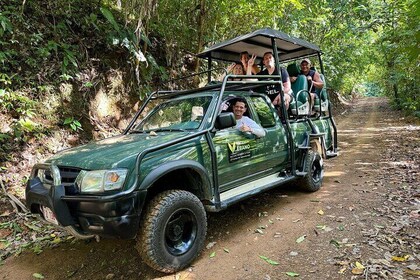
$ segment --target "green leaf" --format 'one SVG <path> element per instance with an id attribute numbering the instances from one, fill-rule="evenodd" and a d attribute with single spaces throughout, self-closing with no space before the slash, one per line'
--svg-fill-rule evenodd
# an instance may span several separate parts
<path id="1" fill-rule="evenodd" d="M 214 258 L 216 254 L 216 252 L 212 252 L 209 256 L 210 258 Z"/>
<path id="2" fill-rule="evenodd" d="M 0 134 L 0 140 L 6 140 L 10 138 L 11 138 L 10 135 L 5 134 L 1 133 Z"/>
<path id="3" fill-rule="evenodd" d="M 100 10 L 101 12 L 108 21 L 114 28 L 117 32 L 120 32 L 120 28 L 118 24 L 115 20 L 113 14 L 107 9 L 103 7 L 101 7 Z"/>
<path id="4" fill-rule="evenodd" d="M 64 121 L 64 125 L 72 123 L 74 120 L 74 118 L 72 117 L 68 118 L 67 117 Z"/>
<path id="5" fill-rule="evenodd" d="M 280 264 L 276 261 L 272 260 L 267 257 L 260 255 L 259 257 L 268 263 L 272 265 L 278 265 Z"/>
<path id="6" fill-rule="evenodd" d="M 306 235 L 302 235 L 304 236 L 300 236 L 297 240 L 296 238 L 296 243 L 300 243 L 304 241 L 306 237 Z"/>
<path id="7" fill-rule="evenodd" d="M 41 231 L 41 228 L 35 225 L 30 224 L 25 222 L 24 224 L 30 229 L 34 231 L 38 231 L 37 232 Z"/>
<path id="8" fill-rule="evenodd" d="M 292 277 L 297 277 L 300 275 L 298 273 L 292 272 L 286 272 L 286 275 Z"/>
<path id="9" fill-rule="evenodd" d="M 44 251 L 37 245 L 35 247 L 34 245 L 33 252 L 38 255 Z"/>
<path id="10" fill-rule="evenodd" d="M 337 247 L 335 248 L 340 248 L 341 246 L 341 244 L 336 240 L 332 239 L 331 241 L 330 239 L 330 244 L 334 245 L 335 246 Z"/>
<path id="11" fill-rule="evenodd" d="M 44 279 L 45 278 L 42 274 L 38 273 L 33 273 L 32 276 L 37 279 Z"/>
<path id="12" fill-rule="evenodd" d="M 76 127 L 79 128 L 81 127 L 81 123 L 79 121 L 75 120 L 73 122 Z"/>

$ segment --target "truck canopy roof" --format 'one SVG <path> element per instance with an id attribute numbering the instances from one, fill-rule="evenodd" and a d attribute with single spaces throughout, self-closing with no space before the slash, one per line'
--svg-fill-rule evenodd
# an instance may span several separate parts
<path id="1" fill-rule="evenodd" d="M 250 54 L 255 54 L 260 60 L 265 52 L 273 51 L 272 43 L 271 39 L 274 38 L 276 42 L 280 62 L 281 61 L 287 61 L 303 57 L 316 55 L 322 53 L 319 47 L 306 41 L 289 35 L 283 32 L 271 29 L 272 28 L 266 28 L 264 29 L 260 29 L 250 33 L 213 45 L 197 55 L 200 58 L 228 61 L 238 61 L 241 52 L 246 51 Z"/>

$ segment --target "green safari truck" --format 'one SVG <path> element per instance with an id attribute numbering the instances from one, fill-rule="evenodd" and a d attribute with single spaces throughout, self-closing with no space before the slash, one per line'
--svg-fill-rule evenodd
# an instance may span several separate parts
<path id="1" fill-rule="evenodd" d="M 287 111 L 284 106 L 274 107 L 267 95 L 258 91 L 261 86 L 270 85 L 280 86 L 279 95 L 284 98 L 280 75 L 268 77 L 226 75 L 222 82 L 213 82 L 214 63 L 237 61 L 240 53 L 245 50 L 256 55 L 256 62 L 260 62 L 265 51 L 273 52 L 277 65 L 293 65 L 294 61 L 306 57 L 318 57 L 322 72 L 321 50 L 314 45 L 272 29 L 261 29 L 208 48 L 196 56 L 208 60 L 207 83 L 204 87 L 185 90 L 156 91 L 150 94 L 123 133 L 117 136 L 59 152 L 45 161 L 34 166 L 26 188 L 26 202 L 31 212 L 40 214 L 41 218 L 67 230 L 77 238 L 90 238 L 97 236 L 115 238 L 137 238 L 136 247 L 144 261 L 154 269 L 168 273 L 180 270 L 191 264 L 201 251 L 206 239 L 207 222 L 206 213 L 225 210 L 231 205 L 259 193 L 286 183 L 292 183 L 303 190 L 313 192 L 321 188 L 324 172 L 323 161 L 337 155 L 337 132 L 326 90 L 319 97 L 320 101 L 310 104 L 309 91 L 303 87 L 294 89 L 295 101 Z M 246 114 L 264 129 L 266 136 L 260 137 L 235 129 L 236 121 L 231 107 L 238 98 L 246 102 L 247 108 Z M 307 106 L 314 110 L 308 111 L 300 106 Z"/>

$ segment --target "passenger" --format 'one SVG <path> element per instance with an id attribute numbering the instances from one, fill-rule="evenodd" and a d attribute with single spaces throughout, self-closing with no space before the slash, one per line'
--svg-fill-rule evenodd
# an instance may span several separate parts
<path id="1" fill-rule="evenodd" d="M 246 74 L 245 70 L 243 66 L 240 62 L 235 62 L 228 66 L 226 70 L 227 74 L 240 75 L 244 75 Z M 220 79 L 222 82 L 226 74 L 226 73 L 224 73 Z M 234 78 L 236 79 L 231 78 L 228 80 L 242 80 L 239 78 Z"/>
<path id="2" fill-rule="evenodd" d="M 266 133 L 264 129 L 253 120 L 249 117 L 243 116 L 247 109 L 246 103 L 244 99 L 236 99 L 238 100 L 234 101 L 233 107 L 233 111 L 236 121 L 236 128 L 241 131 L 244 132 L 250 132 L 258 137 L 263 137 Z"/>
<path id="3" fill-rule="evenodd" d="M 316 88 L 321 89 L 323 88 L 324 84 L 320 77 L 319 73 L 317 71 L 310 69 L 311 65 L 311 61 L 307 58 L 306 58 L 302 60 L 301 65 L 300 63 L 301 69 L 300 74 L 305 75 L 308 81 L 309 90 L 311 97 L 311 103 L 313 107 L 314 103 L 316 96 Z M 297 77 L 292 77 L 289 79 L 293 82 L 296 81 Z"/>
<path id="4" fill-rule="evenodd" d="M 249 54 L 247 51 L 243 51 L 245 52 L 241 52 L 240 56 L 240 60 L 245 70 L 245 72 L 247 75 L 255 75 L 260 71 L 259 67 L 256 64 L 252 63 L 250 66 L 248 63 L 250 59 Z M 255 61 L 255 55 L 253 55 L 254 59 L 253 58 L 253 62 Z M 249 71 L 251 73 L 249 74 L 248 73 Z M 250 69 L 250 71 L 247 70 Z"/>
<path id="5" fill-rule="evenodd" d="M 289 104 L 293 99 L 290 80 L 289 76 L 286 70 L 281 66 L 281 73 L 284 93 L 284 97 L 286 110 L 289 108 Z M 275 67 L 275 63 L 274 58 L 272 52 L 266 52 L 263 56 L 263 63 L 266 69 L 256 74 L 258 75 L 279 75 L 278 71 Z M 280 87 L 277 85 L 267 85 L 265 88 L 265 92 L 275 106 L 281 104 L 280 91 Z M 249 63 L 253 63 L 254 56 L 253 58 L 251 58 Z"/>

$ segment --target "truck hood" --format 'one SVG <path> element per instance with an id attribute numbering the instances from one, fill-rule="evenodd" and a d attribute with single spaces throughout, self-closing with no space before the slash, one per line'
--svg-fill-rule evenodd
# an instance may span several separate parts
<path id="1" fill-rule="evenodd" d="M 90 143 L 77 147 L 61 151 L 46 161 L 46 163 L 51 163 L 60 166 L 66 166 L 77 167 L 82 169 L 93 170 L 116 168 L 130 168 L 134 167 L 134 163 L 138 154 L 147 148 L 156 146 L 184 136 L 188 134 L 188 132 L 167 132 L 163 133 L 160 133 L 156 136 L 152 136 L 146 133 L 140 134 L 121 135 Z"/>

